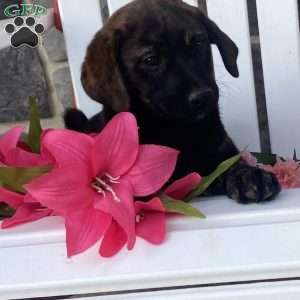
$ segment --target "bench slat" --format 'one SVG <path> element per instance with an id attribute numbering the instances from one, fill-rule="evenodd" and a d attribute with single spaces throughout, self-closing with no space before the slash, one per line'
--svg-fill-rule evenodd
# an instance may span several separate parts
<path id="1" fill-rule="evenodd" d="M 198 1 L 196 0 L 183 0 L 184 2 L 188 4 L 193 6 L 198 7 Z"/>
<path id="2" fill-rule="evenodd" d="M 218 50 L 214 48 L 214 58 L 217 82 L 219 83 L 221 99 L 220 100 L 221 112 L 223 117 L 224 123 L 230 134 L 238 146 L 242 149 L 246 147 L 252 151 L 260 151 L 260 143 L 257 116 L 256 100 L 253 71 L 250 38 L 248 17 L 246 0 L 235 1 L 221 0 L 209 0 L 207 3 L 208 14 L 218 25 L 225 32 L 235 41 L 239 48 L 240 52 L 238 62 L 240 77 L 237 79 L 231 77 L 225 69 Z"/>
<path id="3" fill-rule="evenodd" d="M 276 1 L 270 0 L 258 0 L 257 5 L 260 35 L 263 67 L 269 120 L 272 148 L 273 152 L 290 156 L 295 148 L 300 152 L 299 126 L 300 118 L 300 46 L 299 25 L 297 0 Z"/>
<path id="4" fill-rule="evenodd" d="M 255 280 L 277 278 L 300 277 L 300 264 L 299 249 L 300 245 L 299 226 L 299 200 L 300 190 L 292 190 L 284 192 L 278 200 L 264 206 L 254 204 L 246 207 L 224 197 L 195 203 L 207 216 L 206 220 L 187 218 L 170 219 L 168 223 L 168 235 L 166 243 L 159 247 L 152 246 L 139 239 L 133 252 L 129 252 L 125 249 L 114 258 L 106 259 L 98 257 L 99 242 L 93 249 L 71 259 L 66 259 L 65 237 L 62 219 L 57 217 L 48 218 L 10 230 L 0 231 L 0 258 L 1 262 L 0 283 L 0 296 L 5 299 L 92 293 L 154 288 Z"/>
<path id="5" fill-rule="evenodd" d="M 150 292 L 119 295 L 98 296 L 85 298 L 78 298 L 78 300 L 188 300 L 254 300 L 280 300 L 284 299 L 293 300 L 299 300 L 300 296 L 300 281 L 286 281 L 288 282 L 272 283 L 263 283 L 251 284 L 214 287 L 183 289 L 167 291 Z"/>
<path id="6" fill-rule="evenodd" d="M 130 2 L 132 1 L 124 0 L 107 0 L 108 7 L 109 13 L 110 15 L 114 13 L 116 10 Z"/>
<path id="7" fill-rule="evenodd" d="M 123 252 L 112 259 L 98 259 L 98 246 L 79 256 L 71 259 L 66 258 L 64 243 L 32 244 L 16 247 L 1 248 L 0 254 L 1 262 L 1 280 L 0 291 L 2 299 L 14 299 L 21 298 L 104 292 L 114 292 L 131 290 L 194 285 L 269 279 L 299 277 L 300 273 L 299 246 L 300 248 L 299 223 L 292 223 L 222 228 L 203 230 L 192 230 L 169 232 L 167 243 L 162 247 L 153 247 L 140 240 L 132 253 Z"/>
<path id="8" fill-rule="evenodd" d="M 90 0 L 83 3 L 82 1 L 70 1 L 60 0 L 59 5 L 66 43 L 66 44 L 74 91 L 75 96 L 76 106 L 84 111 L 88 116 L 92 116 L 101 110 L 102 106 L 89 98 L 83 89 L 80 81 L 81 67 L 87 47 L 97 30 L 101 29 L 102 21 L 99 0 Z"/>
<path id="9" fill-rule="evenodd" d="M 130 2 L 132 1 L 124 0 L 107 0 L 108 6 L 109 11 L 110 15 L 114 13 L 116 10 Z M 194 6 L 198 6 L 197 1 L 198 0 L 185 0 L 184 2 L 188 3 L 189 4 Z"/>

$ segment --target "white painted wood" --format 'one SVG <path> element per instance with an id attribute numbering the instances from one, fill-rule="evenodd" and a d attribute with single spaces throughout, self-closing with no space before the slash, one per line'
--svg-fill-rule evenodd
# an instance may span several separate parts
<path id="1" fill-rule="evenodd" d="M 50 218 L 6 231 L 0 231 L 0 295 L 7 298 L 47 296 L 104 292 L 213 283 L 295 277 L 300 277 L 300 238 L 299 233 L 300 221 L 300 190 L 292 190 L 284 193 L 277 201 L 264 205 L 253 205 L 247 206 L 239 205 L 228 199 L 220 198 L 195 204 L 207 214 L 207 220 L 175 219 L 169 222 L 168 238 L 165 244 L 159 247 L 152 246 L 139 239 L 133 252 L 125 250 L 112 259 L 98 258 L 98 245 L 85 253 L 71 259 L 66 259 L 63 224 L 61 218 Z"/>
<path id="2" fill-rule="evenodd" d="M 76 106 L 83 110 L 89 117 L 94 115 L 102 109 L 102 106 L 89 98 L 83 89 L 80 81 L 81 67 L 86 52 L 86 48 L 96 32 L 102 27 L 102 21 L 99 0 L 91 0 L 83 2 L 78 0 L 72 1 L 67 1 L 59 0 L 59 6 L 65 38 L 74 90 Z"/>
<path id="3" fill-rule="evenodd" d="M 125 0 L 107 0 L 109 11 L 110 14 L 113 14 L 116 10 L 125 5 L 133 1 Z M 188 3 L 189 4 L 198 7 L 197 0 L 185 0 L 184 2 Z"/>
<path id="4" fill-rule="evenodd" d="M 109 12 L 110 15 L 114 13 L 116 10 L 125 5 L 133 1 L 125 0 L 107 0 L 107 1 Z"/>
<path id="5" fill-rule="evenodd" d="M 250 37 L 248 17 L 246 0 L 233 1 L 223 0 L 207 0 L 208 14 L 219 26 L 224 31 L 233 39 L 238 46 L 240 51 L 238 62 L 240 77 L 239 79 L 232 78 L 226 71 L 219 53 L 217 49 L 214 49 L 214 58 L 217 82 L 220 88 L 221 99 L 220 100 L 221 110 L 225 126 L 237 145 L 242 149 L 246 147 L 252 151 L 260 151 L 259 132 L 257 118 L 256 101 L 253 72 Z"/>
<path id="6" fill-rule="evenodd" d="M 180 290 L 163 291 L 131 294 L 104 296 L 98 296 L 86 298 L 80 298 L 80 300 L 155 300 L 280 300 L 284 299 L 293 300 L 299 300 L 300 296 L 300 281 L 292 281 L 290 282 L 262 283 L 258 284 L 251 284 L 215 287 L 186 289 Z"/>
<path id="7" fill-rule="evenodd" d="M 198 7 L 198 1 L 196 0 L 182 0 L 185 2 L 190 5 L 197 7 Z"/>
<path id="8" fill-rule="evenodd" d="M 260 34 L 263 65 L 270 128 L 272 148 L 273 152 L 283 155 L 292 155 L 294 148 L 300 153 L 300 141 L 298 132 L 300 117 L 300 46 L 299 23 L 297 0 L 276 1 L 270 0 L 258 0 L 257 5 Z"/>
<path id="9" fill-rule="evenodd" d="M 190 218 L 171 218 L 168 222 L 168 230 L 173 231 L 182 230 L 207 229 L 220 227 L 224 228 L 229 227 L 255 225 L 279 223 L 300 221 L 300 189 L 292 189 L 294 190 L 283 191 L 275 201 L 264 204 L 241 205 L 226 197 L 216 197 L 202 198 L 194 200 L 192 204 L 203 212 L 208 218 L 201 220 Z M 30 238 L 33 244 L 38 244 L 43 243 L 45 235 L 45 228 L 40 229 L 34 222 L 25 226 L 16 227 L 16 229 L 0 231 L 0 247 L 18 247 L 28 240 L 28 234 L 30 234 Z M 62 223 L 58 221 L 52 222 L 50 218 L 46 223 L 48 231 L 46 243 L 53 243 L 62 242 L 64 238 L 64 232 L 62 227 Z"/>

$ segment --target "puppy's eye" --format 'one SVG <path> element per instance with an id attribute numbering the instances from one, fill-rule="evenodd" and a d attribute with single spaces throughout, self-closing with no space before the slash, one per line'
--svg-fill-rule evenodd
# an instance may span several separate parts
<path id="1" fill-rule="evenodd" d="M 153 67 L 159 66 L 161 62 L 161 58 L 159 56 L 155 55 L 150 55 L 146 56 L 143 60 L 143 62 L 146 66 Z"/>

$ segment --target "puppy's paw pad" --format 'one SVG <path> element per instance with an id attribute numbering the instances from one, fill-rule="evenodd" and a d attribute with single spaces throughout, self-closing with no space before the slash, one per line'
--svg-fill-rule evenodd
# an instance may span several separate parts
<path id="1" fill-rule="evenodd" d="M 245 204 L 250 203 L 259 203 L 263 202 L 270 201 L 279 193 L 281 189 L 277 179 L 274 175 L 263 170 L 256 168 L 246 166 L 241 168 L 229 176 L 226 183 L 226 190 L 229 197 L 234 199 L 241 203 Z"/>
<path id="2" fill-rule="evenodd" d="M 43 33 L 45 29 L 43 25 L 41 24 L 36 24 L 36 20 L 32 17 L 27 17 L 25 20 L 21 17 L 16 17 L 14 20 L 13 24 L 7 24 L 5 28 L 5 30 L 8 34 L 12 34 L 11 39 L 11 43 L 13 47 L 17 48 L 24 45 L 27 46 L 31 47 L 35 47 L 37 46 L 39 41 L 38 34 L 39 34 Z"/>
<path id="3" fill-rule="evenodd" d="M 15 30 L 15 26 L 12 24 L 7 24 L 5 28 L 5 31 L 9 34 L 13 33 Z"/>

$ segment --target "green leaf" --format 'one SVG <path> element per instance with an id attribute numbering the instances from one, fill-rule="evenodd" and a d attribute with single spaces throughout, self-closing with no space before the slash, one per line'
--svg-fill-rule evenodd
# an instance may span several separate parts
<path id="1" fill-rule="evenodd" d="M 260 153 L 252 152 L 252 155 L 254 155 L 258 162 L 258 163 L 268 165 L 272 165 L 276 164 L 277 160 L 277 156 L 276 154 L 266 153 Z"/>
<path id="2" fill-rule="evenodd" d="M 180 200 L 173 199 L 169 197 L 166 195 L 161 195 L 161 200 L 167 212 L 172 213 L 176 213 L 191 217 L 201 218 L 202 219 L 206 218 L 204 214 L 200 212 L 200 211 L 189 204 Z"/>
<path id="3" fill-rule="evenodd" d="M 228 170 L 240 160 L 241 156 L 240 154 L 237 155 L 221 163 L 213 173 L 205 177 L 203 177 L 198 187 L 197 187 L 189 194 L 185 200 L 188 201 L 192 200 L 194 198 L 199 196 L 206 191 L 211 184 L 219 177 Z"/>
<path id="4" fill-rule="evenodd" d="M 40 116 L 38 107 L 37 102 L 37 98 L 35 97 L 29 97 L 30 105 L 30 122 L 29 131 L 27 139 L 27 142 L 31 149 L 34 153 L 40 153 L 40 138 L 42 133 L 42 129 L 40 121 Z"/>
<path id="5" fill-rule="evenodd" d="M 20 193 L 25 193 L 23 186 L 24 185 L 30 182 L 34 179 L 50 171 L 50 167 L 42 167 L 26 168 L 4 167 L 0 167 L 0 186 L 4 187 L 12 191 Z"/>

